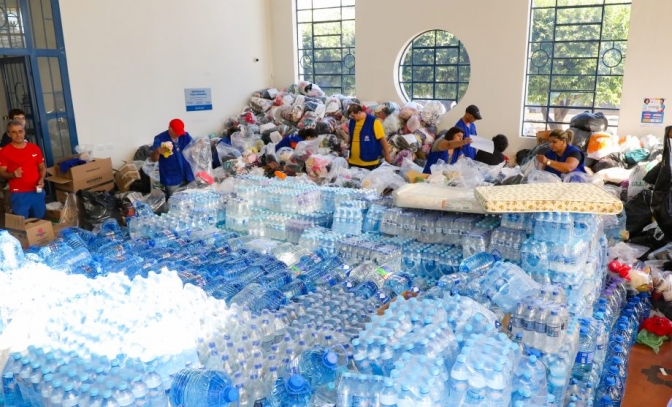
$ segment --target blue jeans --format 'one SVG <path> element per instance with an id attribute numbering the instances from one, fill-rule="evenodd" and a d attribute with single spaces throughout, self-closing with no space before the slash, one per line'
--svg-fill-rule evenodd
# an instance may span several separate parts
<path id="1" fill-rule="evenodd" d="M 13 214 L 27 218 L 36 218 L 40 219 L 44 218 L 46 210 L 45 195 L 45 191 L 39 192 L 12 192 L 10 196 L 11 198 L 11 205 Z"/>

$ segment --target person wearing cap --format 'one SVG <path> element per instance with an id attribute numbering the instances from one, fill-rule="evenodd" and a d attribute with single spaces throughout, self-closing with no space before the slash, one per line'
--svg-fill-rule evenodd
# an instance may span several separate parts
<path id="1" fill-rule="evenodd" d="M 192 137 L 184 130 L 184 124 L 182 120 L 178 119 L 172 119 L 167 130 L 155 136 L 152 150 L 153 150 L 151 158 L 154 162 L 158 161 L 159 165 L 160 181 L 165 188 L 167 197 L 169 197 L 179 188 L 193 181 L 194 177 L 190 164 L 183 156 L 183 150 L 192 141 Z"/>
<path id="2" fill-rule="evenodd" d="M 366 113 L 361 105 L 353 104 L 348 107 L 347 112 L 349 119 L 349 156 L 348 161 L 351 166 L 372 170 L 376 168 L 380 165 L 380 156 L 383 155 L 388 164 L 392 162 L 389 151 L 389 146 L 385 137 L 385 133 L 382 123 L 374 116 Z"/>
<path id="3" fill-rule="evenodd" d="M 7 132 L 12 142 L 0 150 L 0 176 L 8 181 L 9 186 L 12 212 L 16 215 L 26 218 L 43 218 L 46 212 L 45 195 L 43 190 L 46 171 L 43 154 L 38 146 L 26 141 L 24 125 L 21 121 L 13 120 L 7 123 Z"/>
<path id="4" fill-rule="evenodd" d="M 466 108 L 464 116 L 457 122 L 455 126 L 462 129 L 464 132 L 464 139 L 477 135 L 475 121 L 482 119 L 479 108 L 475 105 L 471 105 Z M 474 160 L 476 153 L 476 149 L 469 145 L 465 145 L 467 146 L 462 147 L 462 152 L 464 156 Z"/>

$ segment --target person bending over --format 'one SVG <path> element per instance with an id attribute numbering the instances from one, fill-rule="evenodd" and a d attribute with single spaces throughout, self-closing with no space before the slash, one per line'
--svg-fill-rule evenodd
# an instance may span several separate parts
<path id="1" fill-rule="evenodd" d="M 429 154 L 427 160 L 423 173 L 426 174 L 431 174 L 431 166 L 442 160 L 446 163 L 452 163 L 456 162 L 460 155 L 463 155 L 462 147 L 469 145 L 472 141 L 472 138 L 463 139 L 464 135 L 464 131 L 458 127 L 452 127 L 446 131 L 445 135 L 439 138 L 435 141 Z"/>
<path id="2" fill-rule="evenodd" d="M 474 160 L 490 165 L 498 165 L 507 160 L 506 156 L 502 153 L 508 148 L 508 138 L 504 135 L 500 134 L 492 138 L 494 145 L 494 150 L 492 154 L 484 151 L 480 150 L 476 153 Z"/>

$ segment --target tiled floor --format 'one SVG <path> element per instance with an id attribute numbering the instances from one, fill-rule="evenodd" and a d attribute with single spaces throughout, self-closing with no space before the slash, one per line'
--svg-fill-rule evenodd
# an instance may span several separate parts
<path id="1" fill-rule="evenodd" d="M 662 345 L 659 353 L 655 354 L 652 349 L 644 345 L 637 344 L 632 349 L 629 362 L 625 396 L 622 405 L 624 407 L 666 407 L 672 396 L 672 342 L 668 341 Z M 662 367 L 666 372 L 661 371 Z"/>

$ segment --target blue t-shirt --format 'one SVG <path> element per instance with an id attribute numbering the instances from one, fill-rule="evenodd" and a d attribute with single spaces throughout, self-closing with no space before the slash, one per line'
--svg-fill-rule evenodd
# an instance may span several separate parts
<path id="1" fill-rule="evenodd" d="M 476 128 L 474 123 L 466 124 L 462 118 L 456 123 L 455 127 L 463 129 L 464 135 L 463 139 L 473 136 L 477 135 Z M 469 145 L 464 146 L 460 147 L 461 152 L 467 157 L 473 160 L 476 154 L 476 149 Z"/>
<path id="2" fill-rule="evenodd" d="M 182 184 L 184 182 L 190 182 L 194 181 L 194 176 L 190 165 L 184 157 L 182 153 L 185 147 L 192 141 L 192 137 L 188 133 L 177 138 L 174 142 L 166 130 L 155 137 L 152 148 L 155 152 L 163 142 L 173 142 L 173 154 L 166 158 L 162 155 L 159 155 L 159 162 L 160 181 L 163 186 L 174 186 Z"/>
<path id="3" fill-rule="evenodd" d="M 304 141 L 302 138 L 295 134 L 293 134 L 285 137 L 278 143 L 276 144 L 275 149 L 276 153 L 280 148 L 287 147 L 293 148 L 294 150 L 296 146 L 299 142 Z"/>

